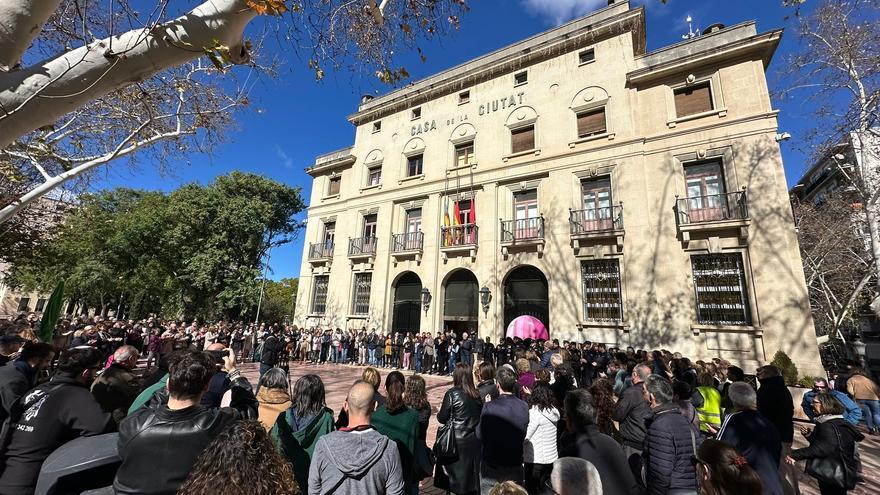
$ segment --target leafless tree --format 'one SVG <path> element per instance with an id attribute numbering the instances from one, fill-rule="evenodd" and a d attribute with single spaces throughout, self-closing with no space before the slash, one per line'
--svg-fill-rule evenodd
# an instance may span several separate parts
<path id="1" fill-rule="evenodd" d="M 820 203 L 795 203 L 793 207 L 798 229 L 799 242 L 817 333 L 844 339 L 842 329 L 857 326 L 858 312 L 874 295 L 870 282 L 873 276 L 871 254 L 864 233 L 866 228 L 862 205 L 853 191 L 842 190 L 824 197 Z"/>
<path id="2" fill-rule="evenodd" d="M 319 80 L 327 70 L 347 65 L 370 69 L 383 82 L 394 83 L 408 76 L 405 68 L 393 66 L 394 48 L 417 47 L 418 41 L 458 27 L 458 14 L 466 8 L 464 0 L 329 0 L 208 0 L 175 16 L 170 0 L 156 0 L 149 12 L 137 12 L 128 0 L 5 0 L 0 3 L 0 224 L 55 187 L 87 177 L 89 171 L 123 157 L 150 153 L 152 162 L 178 161 L 194 148 L 207 151 L 226 135 L 234 120 L 234 111 L 246 104 L 261 43 L 245 40 L 245 31 L 258 16 L 269 22 L 255 28 L 258 40 L 273 38 L 264 34 L 278 33 L 277 39 L 308 59 L 308 66 Z"/>
<path id="3" fill-rule="evenodd" d="M 807 16 L 799 17 L 798 35 L 802 49 L 787 61 L 781 96 L 785 98 L 798 98 L 811 112 L 812 130 L 803 142 L 812 150 L 815 161 L 834 154 L 833 148 L 841 142 L 851 141 L 854 153 L 850 180 L 858 195 L 869 234 L 871 265 L 875 287 L 880 290 L 880 129 L 878 125 L 878 101 L 880 94 L 880 0 L 824 0 Z M 876 296 L 870 306 L 880 317 L 880 296 Z"/>

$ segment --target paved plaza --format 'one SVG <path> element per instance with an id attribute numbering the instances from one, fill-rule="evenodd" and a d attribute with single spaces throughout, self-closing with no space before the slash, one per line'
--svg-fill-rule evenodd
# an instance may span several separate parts
<path id="1" fill-rule="evenodd" d="M 325 385 L 327 405 L 338 414 L 342 406 L 348 390 L 353 382 L 360 377 L 363 367 L 339 365 L 309 365 L 291 364 L 290 374 L 291 384 L 298 378 L 309 373 L 320 375 Z M 863 495 L 873 495 L 880 494 L 880 437 L 870 436 L 859 445 L 863 467 L 863 474 L 867 482 L 861 485 L 849 493 Z M 444 393 L 451 385 L 451 378 L 428 375 L 423 375 L 426 381 L 429 400 L 432 406 L 433 414 L 430 422 L 428 434 L 428 444 L 432 446 L 438 425 L 436 418 Z M 803 474 L 803 462 L 798 466 L 801 474 L 801 493 L 807 495 L 819 495 L 818 487 L 813 479 Z M 241 366 L 245 375 L 255 384 L 257 380 L 258 367 L 254 364 L 248 363 Z M 442 491 L 433 487 L 430 480 L 425 480 L 420 494 L 442 494 Z M 798 431 L 799 424 L 796 424 L 795 447 L 799 448 L 807 443 Z M 380 369 L 383 379 L 389 370 Z M 409 375 L 411 371 L 403 373 Z"/>

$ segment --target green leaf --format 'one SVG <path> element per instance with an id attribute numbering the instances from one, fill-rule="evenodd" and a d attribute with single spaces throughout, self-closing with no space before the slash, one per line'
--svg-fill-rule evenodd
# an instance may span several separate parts
<path id="1" fill-rule="evenodd" d="M 58 284 L 52 293 L 48 301 L 45 309 L 43 313 L 39 333 L 39 337 L 42 342 L 51 343 L 53 340 L 54 330 L 60 315 L 63 303 L 64 295 L 64 282 L 62 279 Z"/>

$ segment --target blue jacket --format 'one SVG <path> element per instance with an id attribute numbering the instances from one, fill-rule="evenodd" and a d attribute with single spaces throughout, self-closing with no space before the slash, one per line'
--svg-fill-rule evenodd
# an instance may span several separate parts
<path id="1" fill-rule="evenodd" d="M 682 415 L 677 404 L 671 403 L 656 407 L 653 418 L 648 426 L 646 437 L 644 455 L 646 462 L 646 476 L 649 495 L 665 495 L 671 490 L 682 490 L 697 491 L 697 478 L 695 468 L 691 461 L 696 452 L 696 447 L 700 440 L 700 434 L 692 429 L 690 423 Z"/>
<path id="2" fill-rule="evenodd" d="M 837 390 L 829 390 L 829 393 L 833 395 L 837 400 L 841 402 L 845 409 L 843 416 L 844 420 L 849 423 L 857 426 L 862 416 L 861 408 L 846 394 Z M 805 393 L 803 399 L 801 406 L 805 414 L 811 421 L 815 421 L 816 415 L 811 402 L 817 393 L 815 389 Z"/>

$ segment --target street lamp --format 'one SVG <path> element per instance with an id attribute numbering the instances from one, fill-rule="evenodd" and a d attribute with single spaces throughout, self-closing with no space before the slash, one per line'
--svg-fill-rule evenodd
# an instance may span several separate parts
<path id="1" fill-rule="evenodd" d="M 426 315 L 429 308 L 432 298 L 430 291 L 425 286 L 421 290 L 421 297 L 424 310 Z"/>
<path id="2" fill-rule="evenodd" d="M 489 287 L 483 286 L 479 291 L 481 304 L 484 312 L 484 316 L 488 316 L 487 315 L 489 309 L 489 305 L 492 299 L 492 297 Z"/>

